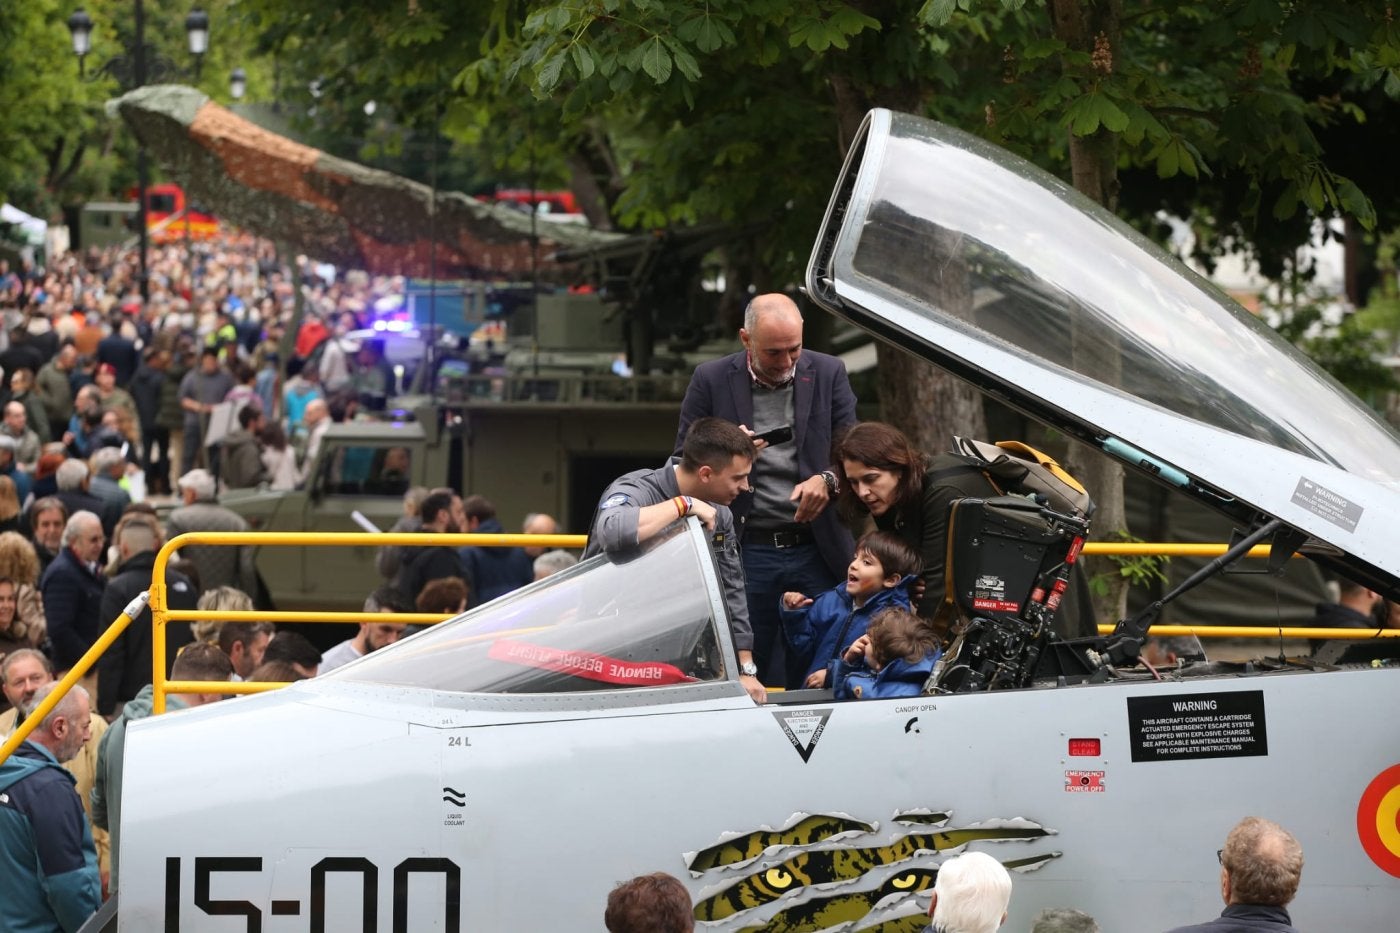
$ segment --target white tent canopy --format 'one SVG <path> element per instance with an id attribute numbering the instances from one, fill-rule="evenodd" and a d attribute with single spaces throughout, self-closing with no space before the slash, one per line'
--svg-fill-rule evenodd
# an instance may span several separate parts
<path id="1" fill-rule="evenodd" d="M 26 244 L 33 247 L 40 247 L 44 246 L 48 223 L 6 203 L 0 206 L 0 223 L 13 225 L 18 228 Z"/>

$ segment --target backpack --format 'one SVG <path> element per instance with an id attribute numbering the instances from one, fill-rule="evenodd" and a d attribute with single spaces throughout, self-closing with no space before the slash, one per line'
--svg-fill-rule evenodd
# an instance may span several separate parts
<path id="1" fill-rule="evenodd" d="M 1046 453 L 1019 441 L 1003 441 L 993 444 L 973 439 L 954 436 L 953 453 L 964 461 L 967 467 L 980 471 L 997 490 L 1005 495 L 1044 496 L 1050 508 L 1057 512 L 1069 514 L 1087 519 L 1094 511 L 1094 503 L 1082 485 Z"/>

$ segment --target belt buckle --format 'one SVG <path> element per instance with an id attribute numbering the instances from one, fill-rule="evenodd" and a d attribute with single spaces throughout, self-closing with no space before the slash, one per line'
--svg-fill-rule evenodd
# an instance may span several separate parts
<path id="1" fill-rule="evenodd" d="M 798 546 L 798 536 L 796 532 L 783 531 L 773 532 L 773 546 L 778 549 L 789 549 Z"/>

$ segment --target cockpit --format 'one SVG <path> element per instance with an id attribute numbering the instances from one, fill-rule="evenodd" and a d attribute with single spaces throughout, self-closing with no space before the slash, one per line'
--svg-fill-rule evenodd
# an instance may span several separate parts
<path id="1" fill-rule="evenodd" d="M 672 533 L 653 541 L 628 560 L 598 556 L 421 633 L 387 651 L 374 653 L 325 676 L 346 680 L 457 692 L 493 694 L 552 694 L 674 686 L 725 680 L 730 643 L 719 585 L 701 536 L 691 527 L 678 525 Z"/>

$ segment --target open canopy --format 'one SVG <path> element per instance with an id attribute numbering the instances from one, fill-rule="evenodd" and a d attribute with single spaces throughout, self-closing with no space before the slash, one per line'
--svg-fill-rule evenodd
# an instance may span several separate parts
<path id="1" fill-rule="evenodd" d="M 1005 398 L 1021 409 L 1227 513 L 1247 526 L 1274 516 L 1306 535 L 1314 553 L 1324 553 L 1389 589 L 1400 572 L 1400 551 L 1388 519 L 1400 509 L 1400 438 L 1375 413 L 1255 317 L 1102 208 L 1038 168 L 977 138 L 926 119 L 879 110 L 868 115 L 834 195 L 809 268 L 809 291 L 825 307 Z"/>

